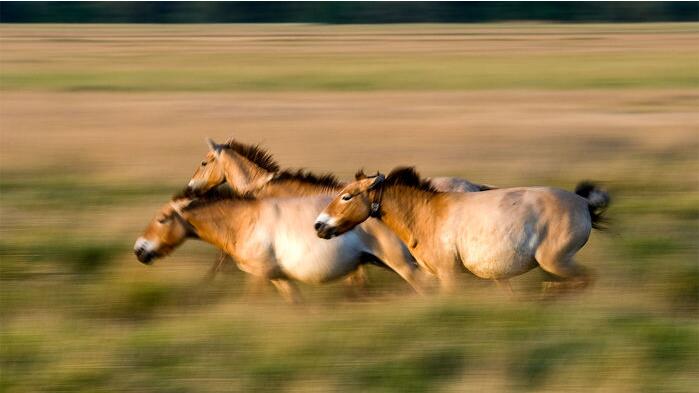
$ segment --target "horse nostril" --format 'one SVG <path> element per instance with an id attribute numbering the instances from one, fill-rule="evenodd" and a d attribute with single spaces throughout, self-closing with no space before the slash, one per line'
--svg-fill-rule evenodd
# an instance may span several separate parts
<path id="1" fill-rule="evenodd" d="M 321 228 L 323 224 L 320 222 L 316 222 L 314 226 L 314 227 L 316 231 L 320 229 Z"/>

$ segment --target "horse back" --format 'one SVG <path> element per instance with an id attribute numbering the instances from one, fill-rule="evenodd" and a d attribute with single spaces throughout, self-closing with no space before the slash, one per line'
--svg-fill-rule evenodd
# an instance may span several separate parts
<path id="1" fill-rule="evenodd" d="M 585 200 L 572 193 L 559 189 L 544 187 L 521 187 L 449 196 L 451 202 L 448 225 L 451 229 L 456 248 L 465 266 L 479 276 L 490 278 L 504 277 L 519 274 L 536 266 L 535 256 L 540 248 L 556 250 L 576 249 L 582 246 L 589 236 L 591 225 Z"/>

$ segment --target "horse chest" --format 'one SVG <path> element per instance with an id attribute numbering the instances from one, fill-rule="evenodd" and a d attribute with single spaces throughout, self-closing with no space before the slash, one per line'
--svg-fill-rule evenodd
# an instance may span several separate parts
<path id="1" fill-rule="evenodd" d="M 277 262 L 286 275 L 299 281 L 310 283 L 321 283 L 336 279 L 355 269 L 359 263 L 362 249 L 360 240 L 356 234 L 351 232 L 342 237 L 329 240 L 320 239 L 312 232 L 308 235 L 304 235 L 305 232 L 292 231 L 277 234 L 274 244 L 274 251 Z"/>
<path id="2" fill-rule="evenodd" d="M 278 265 L 276 262 L 270 236 L 266 233 L 262 232 L 257 232 L 251 234 L 242 241 L 237 242 L 234 255 L 239 268 L 244 271 L 250 274 L 271 279 L 279 275 L 278 270 Z"/>

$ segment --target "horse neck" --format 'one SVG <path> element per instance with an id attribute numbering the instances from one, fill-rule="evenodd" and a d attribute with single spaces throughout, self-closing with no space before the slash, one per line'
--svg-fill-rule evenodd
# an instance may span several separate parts
<path id="1" fill-rule="evenodd" d="M 274 174 L 264 169 L 238 154 L 234 152 L 224 150 L 219 158 L 219 162 L 223 165 L 223 169 L 226 180 L 230 187 L 241 193 L 251 190 L 256 190 L 262 188 L 272 178 Z"/>
<path id="2" fill-rule="evenodd" d="M 257 198 L 272 197 L 308 196 L 314 195 L 331 194 L 339 192 L 339 189 L 307 182 L 295 179 L 283 180 L 278 181 L 274 179 L 267 183 L 254 194 Z"/>
<path id="3" fill-rule="evenodd" d="M 241 223 L 252 222 L 243 218 L 251 212 L 252 205 L 251 201 L 241 201 L 225 200 L 223 201 L 216 201 L 204 206 L 197 207 L 186 212 L 184 217 L 187 222 L 194 227 L 199 238 L 204 241 L 224 250 L 230 254 L 234 254 L 237 242 L 237 238 L 243 233 L 245 228 L 241 227 Z"/>
<path id="4" fill-rule="evenodd" d="M 425 241 L 429 239 L 434 232 L 430 225 L 433 221 L 435 208 L 432 203 L 433 193 L 406 186 L 396 185 L 391 185 L 384 188 L 381 204 L 381 220 L 387 226 L 411 249 L 415 247 L 419 241 Z"/>

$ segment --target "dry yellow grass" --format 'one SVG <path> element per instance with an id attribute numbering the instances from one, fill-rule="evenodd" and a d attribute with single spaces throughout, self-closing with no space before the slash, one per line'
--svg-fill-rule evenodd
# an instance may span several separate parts
<path id="1" fill-rule="evenodd" d="M 206 150 L 204 138 L 209 136 L 222 141 L 230 136 L 266 146 L 284 166 L 336 172 L 346 178 L 360 167 L 386 171 L 400 164 L 415 165 L 427 175 L 458 175 L 496 184 L 524 184 L 531 178 L 548 178 L 575 183 L 583 175 L 611 181 L 618 173 L 609 171 L 610 166 L 629 171 L 644 163 L 639 155 L 690 154 L 697 148 L 699 90 L 681 90 L 552 92 L 530 91 L 510 91 L 455 93 L 257 93 L 229 94 L 179 93 L 117 94 L 95 93 L 2 93 L 0 104 L 3 131 L 0 164 L 7 172 L 62 164 L 77 170 L 83 166 L 92 174 L 107 175 L 121 181 L 145 182 L 154 178 L 162 182 L 184 182 Z M 666 176 L 686 176 L 693 168 L 687 168 L 685 172 Z"/>
<path id="2" fill-rule="evenodd" d="M 147 26 L 96 25 L 0 25 L 0 39 L 2 74 L 0 90 L 108 91 L 375 91 L 386 90 L 411 91 L 508 89 L 669 88 L 696 87 L 699 77 L 696 43 L 699 32 L 698 24 L 607 25 L 567 25 L 545 24 L 348 26 L 296 25 L 216 25 L 212 26 L 184 25 Z"/>

